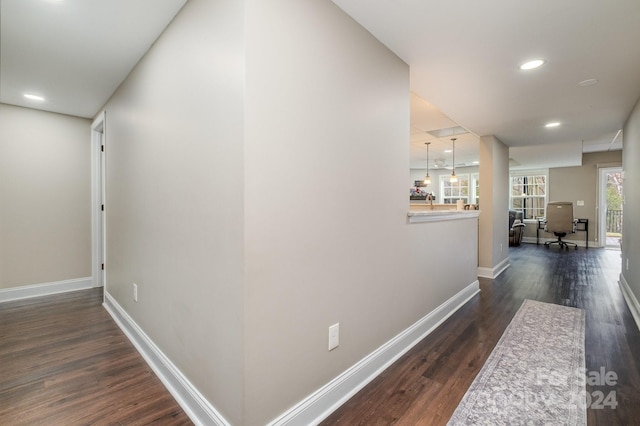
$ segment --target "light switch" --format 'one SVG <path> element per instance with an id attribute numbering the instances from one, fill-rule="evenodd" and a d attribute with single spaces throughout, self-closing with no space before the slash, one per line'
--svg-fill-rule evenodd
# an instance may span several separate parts
<path id="1" fill-rule="evenodd" d="M 577 200 L 577 206 L 584 206 L 584 200 Z"/>

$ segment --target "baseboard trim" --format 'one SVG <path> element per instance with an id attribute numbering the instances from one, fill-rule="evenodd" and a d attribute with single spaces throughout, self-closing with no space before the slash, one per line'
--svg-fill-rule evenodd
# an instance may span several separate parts
<path id="1" fill-rule="evenodd" d="M 231 426 L 230 424 L 206 399 L 155 344 L 123 309 L 109 293 L 105 292 L 104 307 L 152 369 L 193 422 L 197 425 Z"/>
<path id="2" fill-rule="evenodd" d="M 479 282 L 476 280 L 437 308 L 364 358 L 344 372 L 275 419 L 268 424 L 270 426 L 317 425 L 350 398 L 379 375 L 383 371 L 428 335 L 479 292 Z"/>
<path id="3" fill-rule="evenodd" d="M 2 289 L 0 289 L 0 303 L 9 301 L 13 301 L 68 292 L 87 289 L 93 287 L 93 281 L 92 277 L 81 278 L 45 283 Z"/>
<path id="4" fill-rule="evenodd" d="M 623 274 L 621 272 L 620 276 L 619 285 L 625 300 L 630 310 L 638 328 L 640 331 L 640 303 L 632 291 L 630 287 Z"/>
<path id="5" fill-rule="evenodd" d="M 493 279 L 497 278 L 500 274 L 510 266 L 510 262 L 508 257 L 495 266 L 493 268 L 479 267 L 477 273 L 478 277 Z"/>

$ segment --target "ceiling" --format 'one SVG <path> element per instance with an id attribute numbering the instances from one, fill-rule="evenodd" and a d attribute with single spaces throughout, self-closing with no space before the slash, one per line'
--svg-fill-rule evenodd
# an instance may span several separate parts
<path id="1" fill-rule="evenodd" d="M 582 146 L 584 152 L 621 149 L 622 139 L 618 133 L 640 94 L 640 2 L 636 0 L 539 0 L 528 2 L 505 0 L 466 1 L 460 0 L 378 0 L 332 0 L 410 66 L 411 88 L 414 94 L 433 105 L 432 110 L 443 112 L 432 117 L 434 122 L 441 121 L 441 113 L 478 135 L 494 135 L 510 147 L 545 146 L 537 149 L 552 158 L 554 145 Z M 538 69 L 527 71 L 518 69 L 523 62 L 538 58 L 547 62 Z M 412 141 L 418 138 L 413 128 L 424 130 L 424 125 L 415 125 L 412 119 Z M 596 78 L 597 84 L 583 87 L 577 83 Z M 556 120 L 562 124 L 554 128 L 545 128 L 545 124 Z M 516 162 L 522 165 L 527 159 L 526 155 Z"/>
<path id="2" fill-rule="evenodd" d="M 478 158 L 478 135 L 494 135 L 511 147 L 512 165 L 521 168 L 533 167 L 532 159 L 554 158 L 556 165 L 575 165 L 576 153 L 622 148 L 621 128 L 640 92 L 640 3 L 636 0 L 538 0 L 528 3 L 505 0 L 464 1 L 460 0 L 376 0 L 333 0 L 337 4 L 411 66 L 411 166 L 423 168 L 426 162 L 426 142 L 430 142 L 430 161 L 442 160 L 445 166 L 451 166 L 451 137 L 446 130 L 461 125 L 470 131 L 456 135 L 456 167 L 473 164 Z M 0 102 L 88 118 L 94 117 L 118 86 L 182 7 L 187 0 L 0 0 Z M 544 58 L 547 62 L 542 68 L 526 72 L 518 70 L 519 63 L 532 58 Z M 597 78 L 598 84 L 581 88 L 577 82 Z M 45 101 L 26 100 L 24 93 L 42 95 Z M 561 126 L 551 129 L 544 128 L 545 122 L 561 121 Z"/>
<path id="3" fill-rule="evenodd" d="M 411 93 L 411 104 L 410 169 L 426 169 L 427 157 L 427 144 L 429 144 L 428 162 L 431 170 L 439 168 L 451 169 L 453 162 L 453 143 L 452 138 L 456 138 L 455 145 L 455 167 L 478 167 L 479 155 L 479 137 L 460 126 L 441 112 L 437 108 L 414 93 Z M 510 170 L 523 170 L 578 166 L 582 164 L 582 152 L 592 152 L 622 149 L 622 133 L 620 130 L 611 140 L 602 145 L 579 141 L 509 147 Z"/>
<path id="4" fill-rule="evenodd" d="M 478 137 L 460 126 L 445 115 L 434 106 L 414 93 L 411 93 L 410 118 L 411 127 L 410 138 L 410 168 L 426 168 L 427 152 L 426 143 L 429 143 L 429 168 L 435 168 L 439 167 L 450 168 L 453 163 L 452 138 L 456 138 L 455 155 L 455 167 L 474 166 L 479 159 L 479 148 Z"/>
<path id="5" fill-rule="evenodd" d="M 183 6 L 186 0 L 0 0 L 0 102 L 15 105 L 88 118 L 93 118 L 115 90 Z M 44 101 L 29 100 L 24 97 L 25 92 L 45 97 Z"/>

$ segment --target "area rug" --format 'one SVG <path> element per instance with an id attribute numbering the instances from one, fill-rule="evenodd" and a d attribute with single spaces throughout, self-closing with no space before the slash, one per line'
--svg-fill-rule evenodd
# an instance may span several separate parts
<path id="1" fill-rule="evenodd" d="M 473 382 L 449 421 L 447 425 L 586 425 L 585 350 L 584 342 L 585 326 L 585 310 L 529 300 L 525 300 Z"/>

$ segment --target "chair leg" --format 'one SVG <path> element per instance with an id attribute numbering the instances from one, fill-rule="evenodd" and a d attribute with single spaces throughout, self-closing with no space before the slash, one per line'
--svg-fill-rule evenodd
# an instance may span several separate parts
<path id="1" fill-rule="evenodd" d="M 558 240 L 552 241 L 548 241 L 544 243 L 545 247 L 548 248 L 553 244 L 558 244 L 561 249 L 564 248 L 569 249 L 569 246 L 573 246 L 577 251 L 577 244 L 571 242 L 567 242 L 562 240 L 562 237 L 558 237 Z"/>
<path id="2" fill-rule="evenodd" d="M 570 246 L 573 246 L 577 251 L 577 244 L 570 242 L 562 241 L 561 236 L 559 239 L 561 247 L 565 247 L 568 250 Z"/>

